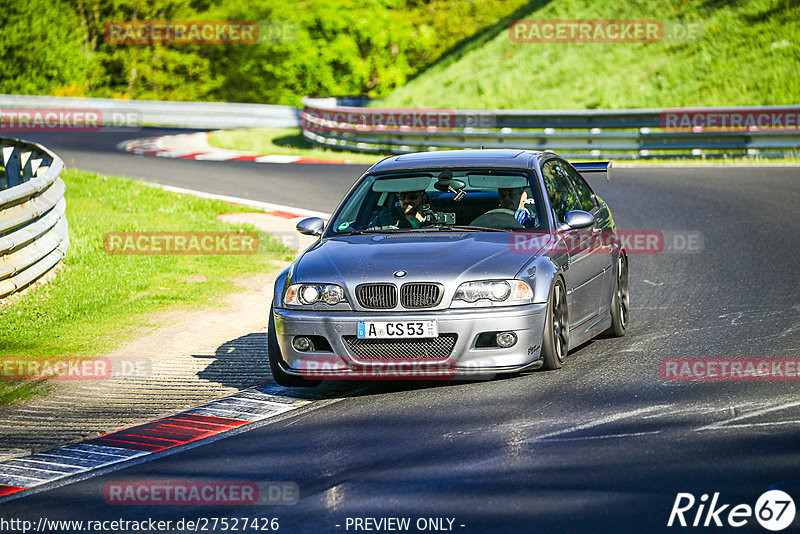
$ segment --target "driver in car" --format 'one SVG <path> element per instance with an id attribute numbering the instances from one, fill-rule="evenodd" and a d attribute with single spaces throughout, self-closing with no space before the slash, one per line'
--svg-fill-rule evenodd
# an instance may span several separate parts
<path id="1" fill-rule="evenodd" d="M 525 205 L 530 203 L 527 193 L 523 188 L 498 188 L 498 194 L 500 207 L 514 212 L 514 215 L 518 222 L 527 228 L 535 225 L 535 222 Z"/>
<path id="2" fill-rule="evenodd" d="M 369 227 L 387 227 L 391 226 L 399 228 L 420 228 L 425 221 L 425 215 L 420 211 L 420 207 L 425 204 L 429 204 L 429 197 L 425 191 L 408 191 L 404 192 L 398 192 L 396 195 L 399 205 L 399 213 L 397 209 L 385 209 L 378 213 L 369 224 Z"/>
<path id="3" fill-rule="evenodd" d="M 508 228 L 512 229 L 521 228 L 533 228 L 537 226 L 536 220 L 531 214 L 525 205 L 533 203 L 533 200 L 529 198 L 524 188 L 498 188 L 499 207 L 490 210 L 480 216 L 471 223 L 474 226 L 483 226 L 495 228 Z"/>

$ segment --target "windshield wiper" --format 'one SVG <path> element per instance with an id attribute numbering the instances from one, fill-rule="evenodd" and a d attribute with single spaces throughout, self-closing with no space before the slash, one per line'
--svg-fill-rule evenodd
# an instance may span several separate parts
<path id="1" fill-rule="evenodd" d="M 336 233 L 331 237 L 336 237 L 353 235 L 376 234 L 390 233 L 394 233 L 398 231 L 398 229 L 390 228 L 370 228 L 372 229 L 356 230 L 352 230 L 344 232 Z"/>
<path id="2" fill-rule="evenodd" d="M 441 226 L 432 226 L 416 228 L 376 228 L 360 230 L 353 230 L 335 234 L 331 237 L 337 237 L 353 235 L 375 234 L 396 233 L 438 232 L 439 231 L 460 231 L 483 232 L 502 232 L 507 233 L 513 231 L 510 229 L 501 229 L 490 227 L 467 225 L 443 225 Z"/>
<path id="3" fill-rule="evenodd" d="M 479 226 L 469 225 L 445 225 L 435 228 L 438 230 L 451 231 L 455 230 L 459 231 L 492 232 L 511 232 L 511 229 L 501 229 L 490 227 Z"/>

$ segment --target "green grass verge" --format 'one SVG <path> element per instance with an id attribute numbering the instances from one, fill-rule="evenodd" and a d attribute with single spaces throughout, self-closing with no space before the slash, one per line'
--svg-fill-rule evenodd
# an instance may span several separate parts
<path id="1" fill-rule="evenodd" d="M 796 2 L 781 0 L 745 0 L 734 2 L 703 0 L 596 0 L 554 0 L 532 2 L 522 19 L 656 19 L 700 23 L 704 29 L 702 39 L 696 42 L 670 43 L 516 43 L 509 36 L 509 18 L 501 21 L 488 31 L 464 42 L 414 79 L 394 91 L 380 103 L 381 107 L 421 107 L 491 109 L 574 109 L 797 104 L 800 98 L 800 8 Z"/>
<path id="2" fill-rule="evenodd" d="M 247 225 L 227 225 L 217 219 L 218 214 L 253 210 L 218 201 L 171 193 L 123 178 L 105 177 L 85 171 L 69 170 L 64 173 L 70 241 L 63 268 L 51 283 L 37 287 L 0 308 L 0 359 L 89 358 L 107 353 L 133 337 L 144 328 L 156 327 L 151 313 L 174 309 L 217 305 L 218 297 L 241 289 L 232 278 L 276 270 L 278 265 L 274 260 L 291 261 L 295 254 L 275 239 Z M 256 232 L 261 237 L 257 254 L 248 255 L 110 255 L 103 249 L 103 235 L 115 231 L 218 231 L 238 228 Z M 46 381 L 0 381 L 0 406 L 48 390 Z M 190 275 L 202 275 L 206 281 L 190 281 Z"/>
<path id="3" fill-rule="evenodd" d="M 260 154 L 290 155 L 339 161 L 344 160 L 350 163 L 359 163 L 372 164 L 385 157 L 380 155 L 374 155 L 345 151 L 330 150 L 314 147 L 303 136 L 299 128 L 282 128 L 280 129 L 255 129 L 223 130 L 215 131 L 208 136 L 208 141 L 210 145 L 220 148 L 235 150 L 251 151 Z"/>

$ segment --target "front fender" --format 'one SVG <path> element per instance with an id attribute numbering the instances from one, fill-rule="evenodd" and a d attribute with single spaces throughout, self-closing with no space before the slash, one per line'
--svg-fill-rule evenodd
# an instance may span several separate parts
<path id="1" fill-rule="evenodd" d="M 276 308 L 283 308 L 283 300 L 282 300 L 290 274 L 294 264 L 291 265 L 291 266 L 281 272 L 275 280 L 273 291 L 273 306 Z"/>
<path id="2" fill-rule="evenodd" d="M 560 269 L 549 256 L 540 256 L 533 259 L 529 262 L 517 273 L 516 278 L 530 281 L 534 292 L 534 303 L 544 303 L 548 302 L 551 287 Z"/>

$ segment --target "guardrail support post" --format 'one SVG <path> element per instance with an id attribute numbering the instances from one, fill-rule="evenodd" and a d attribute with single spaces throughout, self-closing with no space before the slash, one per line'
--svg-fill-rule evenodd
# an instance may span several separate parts
<path id="1" fill-rule="evenodd" d="M 2 147 L 2 164 L 5 169 L 6 181 L 6 187 L 9 188 L 22 184 L 19 152 L 16 147 Z"/>
<path id="2" fill-rule="evenodd" d="M 19 151 L 18 149 L 21 180 L 22 184 L 26 182 L 31 178 L 30 173 L 30 169 L 29 165 L 32 155 L 30 151 Z"/>
<path id="3" fill-rule="evenodd" d="M 32 151 L 22 152 L 21 158 L 22 170 L 22 181 L 25 182 L 36 176 L 36 172 L 42 161 L 39 155 Z"/>

